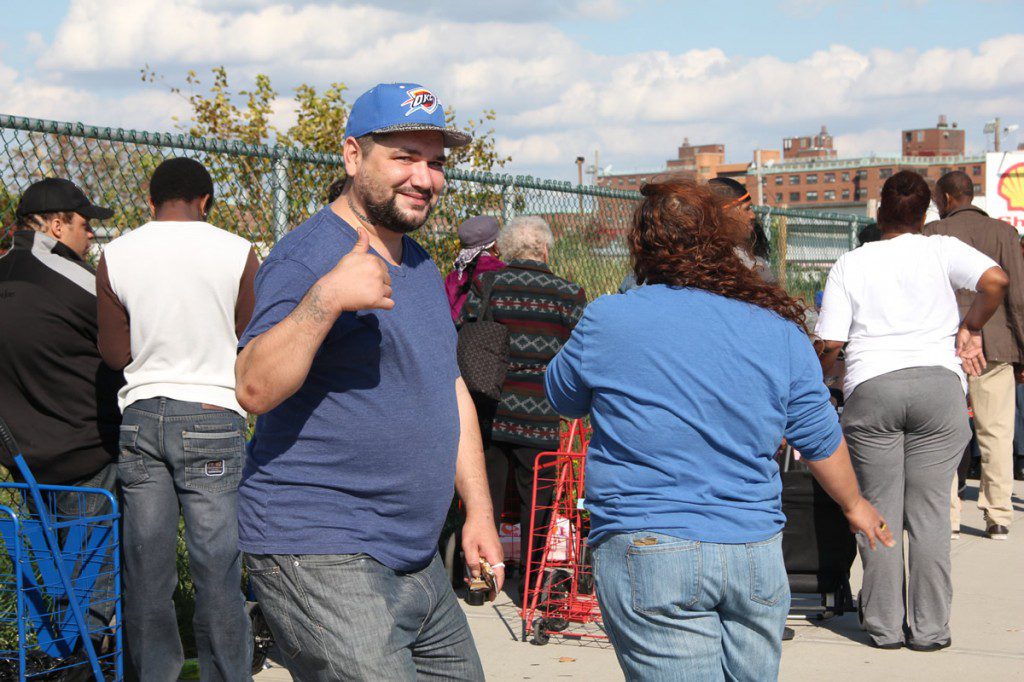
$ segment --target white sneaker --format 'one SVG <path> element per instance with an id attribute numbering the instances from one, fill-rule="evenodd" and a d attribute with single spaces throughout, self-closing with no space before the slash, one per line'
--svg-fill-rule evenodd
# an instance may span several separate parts
<path id="1" fill-rule="evenodd" d="M 987 526 L 986 532 L 989 538 L 993 540 L 1007 540 L 1008 536 L 1008 528 L 997 524 Z"/>
<path id="2" fill-rule="evenodd" d="M 962 533 L 958 530 L 952 530 L 951 533 L 951 540 L 959 540 Z"/>

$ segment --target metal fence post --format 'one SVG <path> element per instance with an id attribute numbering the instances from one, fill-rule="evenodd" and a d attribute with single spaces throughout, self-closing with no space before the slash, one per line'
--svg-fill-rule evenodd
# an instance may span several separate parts
<path id="1" fill-rule="evenodd" d="M 515 182 L 514 178 L 509 178 L 507 184 L 503 184 L 501 190 L 502 212 L 502 220 L 503 224 L 507 224 L 515 215 L 515 210 L 513 204 L 515 200 L 514 194 Z"/>
<path id="2" fill-rule="evenodd" d="M 778 239 L 779 255 L 778 257 L 779 269 L 778 273 L 779 281 L 784 288 L 787 286 L 788 254 L 788 215 L 780 215 L 778 219 Z"/>
<path id="3" fill-rule="evenodd" d="M 272 184 L 272 223 L 273 235 L 275 245 L 288 231 L 287 178 L 288 162 L 287 158 L 278 158 L 273 161 Z"/>
<path id="4" fill-rule="evenodd" d="M 849 223 L 849 250 L 854 250 L 857 246 L 858 227 L 858 223 L 855 219 Z"/>

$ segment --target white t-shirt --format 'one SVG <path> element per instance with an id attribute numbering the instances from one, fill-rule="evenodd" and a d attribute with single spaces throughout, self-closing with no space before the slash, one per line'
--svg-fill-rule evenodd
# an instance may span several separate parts
<path id="1" fill-rule="evenodd" d="M 119 393 L 119 404 L 122 411 L 135 401 L 156 397 L 217 405 L 247 415 L 236 400 L 234 366 L 237 353 L 235 310 L 241 280 L 252 245 L 241 237 L 204 222 L 153 221 L 136 228 L 109 243 L 103 251 L 111 288 L 128 312 L 132 361 L 123 369 L 126 383 Z"/>
<path id="2" fill-rule="evenodd" d="M 986 270 L 997 265 L 992 259 L 954 237 L 905 234 L 895 238 L 869 243 L 842 256 L 830 271 L 815 332 L 822 340 L 847 342 L 844 395 L 847 399 L 860 383 L 883 374 L 911 367 L 942 366 L 957 373 L 966 391 L 966 379 L 955 351 L 955 337 L 960 321 L 955 291 L 959 289 L 975 290 L 979 279 Z"/>

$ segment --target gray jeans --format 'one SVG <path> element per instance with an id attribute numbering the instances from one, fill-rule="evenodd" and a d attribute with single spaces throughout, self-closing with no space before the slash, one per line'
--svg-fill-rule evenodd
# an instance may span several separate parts
<path id="1" fill-rule="evenodd" d="M 393 571 L 365 554 L 345 555 L 245 555 L 245 563 L 255 587 L 258 599 L 288 669 L 296 682 L 337 682 L 343 680 L 482 680 L 484 675 L 471 632 L 437 555 L 423 570 L 411 572 Z"/>
<path id="2" fill-rule="evenodd" d="M 950 641 L 949 619 L 952 596 L 949 517 L 951 483 L 961 456 L 971 436 L 964 394 L 959 378 L 950 370 L 937 367 L 918 367 L 888 373 L 860 384 L 846 403 L 841 422 L 862 492 L 887 520 L 896 541 L 896 547 L 871 550 L 861 535 L 857 535 L 864 571 L 862 598 L 865 629 L 878 645 L 910 641 L 920 645 Z M 905 588 L 903 533 L 908 535 L 908 577 Z"/>
<path id="3" fill-rule="evenodd" d="M 185 538 L 190 560 L 189 566 L 196 597 L 193 623 L 202 681 L 249 681 L 252 640 L 241 587 L 241 561 L 238 546 L 236 499 L 244 454 L 245 419 L 232 411 L 162 398 L 136 401 L 123 411 L 118 468 L 123 497 L 123 560 L 125 595 L 126 665 L 129 675 L 145 682 L 176 682 L 184 659 L 172 597 L 178 581 L 177 560 L 179 505 L 185 521 Z"/>

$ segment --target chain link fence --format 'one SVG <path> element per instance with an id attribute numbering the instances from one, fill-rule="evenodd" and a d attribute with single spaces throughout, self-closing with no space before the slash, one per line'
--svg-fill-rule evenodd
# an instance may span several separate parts
<path id="1" fill-rule="evenodd" d="M 809 304 L 813 302 L 815 292 L 822 290 L 830 268 L 838 258 L 858 245 L 858 236 L 861 230 L 874 221 L 866 217 L 839 213 L 813 212 L 798 210 L 774 209 L 767 207 L 755 207 L 755 211 L 766 228 L 772 248 L 771 264 L 779 280 L 791 295 L 803 298 Z"/>
<path id="2" fill-rule="evenodd" d="M 264 257 L 276 241 L 325 203 L 328 185 L 344 175 L 342 157 L 288 147 L 246 144 L 220 140 L 0 115 L 0 252 L 8 249 L 15 208 L 21 193 L 33 182 L 45 177 L 66 177 L 77 183 L 95 202 L 115 209 L 114 217 L 97 228 L 96 247 L 149 220 L 148 180 L 155 167 L 166 158 L 183 155 L 198 159 L 210 170 L 215 182 L 216 202 L 209 221 L 251 240 Z M 617 290 L 629 266 L 624 236 L 639 198 L 639 193 L 517 176 L 448 169 L 446 191 L 427 225 L 415 235 L 434 257 L 443 273 L 449 270 L 459 247 L 454 231 L 462 220 L 473 215 L 492 214 L 506 221 L 516 215 L 535 214 L 547 219 L 557 237 L 551 264 L 556 272 L 583 285 L 591 298 Z M 772 259 L 781 281 L 799 296 L 813 289 L 836 258 L 854 245 L 854 236 L 867 219 L 849 215 L 758 209 L 775 245 Z"/>

